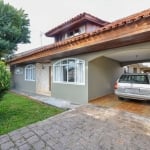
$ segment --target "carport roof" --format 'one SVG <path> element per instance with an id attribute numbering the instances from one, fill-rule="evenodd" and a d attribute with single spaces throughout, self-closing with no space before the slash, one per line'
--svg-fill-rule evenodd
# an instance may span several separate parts
<path id="1" fill-rule="evenodd" d="M 143 42 L 150 41 L 150 9 L 148 9 L 141 12 L 135 14 L 113 22 L 93 32 L 89 33 L 82 34 L 78 36 L 73 37 L 60 42 L 37 48 L 33 50 L 27 51 L 16 56 L 7 62 L 11 65 L 21 63 L 32 62 L 49 61 L 53 59 L 71 56 L 73 55 L 86 53 L 114 48 Z"/>

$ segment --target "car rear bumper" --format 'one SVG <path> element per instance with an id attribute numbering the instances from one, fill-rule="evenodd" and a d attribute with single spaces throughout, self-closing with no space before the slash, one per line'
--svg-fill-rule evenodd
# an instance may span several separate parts
<path id="1" fill-rule="evenodd" d="M 116 90 L 115 89 L 115 94 L 120 97 L 127 98 L 135 99 L 140 100 L 150 100 L 150 95 L 142 95 L 127 93 L 120 92 Z"/>

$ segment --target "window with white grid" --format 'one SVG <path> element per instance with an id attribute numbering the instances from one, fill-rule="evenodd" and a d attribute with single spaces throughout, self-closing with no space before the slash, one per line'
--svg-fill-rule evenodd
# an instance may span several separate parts
<path id="1" fill-rule="evenodd" d="M 53 81 L 59 83 L 65 83 L 80 84 L 84 84 L 85 82 L 85 61 L 79 59 L 71 58 L 66 58 L 68 59 L 64 59 L 57 62 L 53 65 L 53 73 L 54 71 Z"/>
<path id="2" fill-rule="evenodd" d="M 25 80 L 28 81 L 35 81 L 35 65 L 31 64 L 29 66 L 28 64 L 25 68 Z"/>

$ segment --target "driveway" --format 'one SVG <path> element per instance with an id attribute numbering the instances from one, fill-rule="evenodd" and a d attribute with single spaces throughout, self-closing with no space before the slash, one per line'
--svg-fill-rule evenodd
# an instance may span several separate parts
<path id="1" fill-rule="evenodd" d="M 123 100 L 118 100 L 117 96 L 113 95 L 115 94 L 109 94 L 111 95 L 107 95 L 103 97 L 90 101 L 90 103 L 95 105 L 104 107 L 113 108 L 126 111 L 138 114 L 139 115 L 145 116 L 146 117 L 150 117 L 150 101 L 146 101 L 132 100 L 127 99 Z"/>
<path id="2" fill-rule="evenodd" d="M 150 144 L 150 118 L 143 117 L 135 114 L 111 108 L 101 107 L 97 107 L 89 104 L 84 106 L 79 107 L 73 110 L 68 111 L 51 118 L 39 122 L 17 130 L 9 133 L 5 135 L 0 136 L 0 150 L 15 150 L 17 149 L 22 150 L 27 150 L 31 149 L 40 150 L 44 149 L 45 150 L 149 150 Z"/>

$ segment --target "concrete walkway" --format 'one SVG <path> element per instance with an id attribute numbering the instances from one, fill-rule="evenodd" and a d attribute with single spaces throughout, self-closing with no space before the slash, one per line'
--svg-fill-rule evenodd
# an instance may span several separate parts
<path id="1" fill-rule="evenodd" d="M 39 101 L 43 103 L 55 106 L 60 108 L 67 109 L 73 109 L 79 106 L 81 105 L 71 103 L 71 102 L 63 100 L 64 99 L 57 99 L 53 97 L 49 96 L 42 95 L 33 93 L 24 92 L 13 89 L 11 91 L 15 93 L 23 95 L 35 100 Z"/>
<path id="2" fill-rule="evenodd" d="M 47 119 L 17 130 L 4 135 L 0 136 L 0 150 L 149 150 L 150 146 L 150 118 L 142 117 L 135 114 L 130 113 L 119 110 L 108 108 L 92 106 L 93 105 L 82 106 L 74 109 L 75 110 L 70 110 L 51 118 Z"/>

